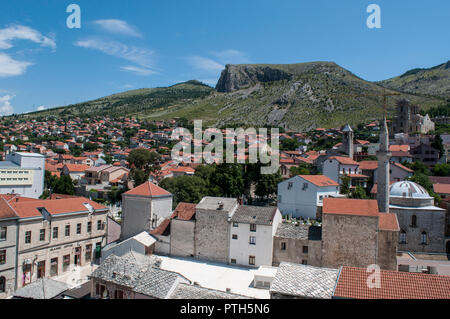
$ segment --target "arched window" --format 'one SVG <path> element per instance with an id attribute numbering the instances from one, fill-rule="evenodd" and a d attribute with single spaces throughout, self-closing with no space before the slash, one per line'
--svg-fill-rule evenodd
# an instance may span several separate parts
<path id="1" fill-rule="evenodd" d="M 417 227 L 417 217 L 416 215 L 412 215 L 411 220 L 411 227 Z"/>
<path id="2" fill-rule="evenodd" d="M 421 235 L 421 243 L 425 245 L 426 243 L 427 245 L 427 234 L 424 230 Z"/>
<path id="3" fill-rule="evenodd" d="M 406 232 L 403 230 L 402 229 L 400 233 L 400 237 L 399 239 L 400 243 L 405 244 L 406 242 Z"/>
<path id="4" fill-rule="evenodd" d="M 5 277 L 0 277 L 0 293 L 4 293 L 6 290 L 6 281 Z"/>

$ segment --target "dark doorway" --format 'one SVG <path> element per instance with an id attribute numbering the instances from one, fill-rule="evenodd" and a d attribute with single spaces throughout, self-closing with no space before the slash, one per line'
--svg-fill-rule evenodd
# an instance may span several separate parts
<path id="1" fill-rule="evenodd" d="M 450 241 L 447 241 L 446 246 L 446 252 L 449 256 L 450 254 Z"/>

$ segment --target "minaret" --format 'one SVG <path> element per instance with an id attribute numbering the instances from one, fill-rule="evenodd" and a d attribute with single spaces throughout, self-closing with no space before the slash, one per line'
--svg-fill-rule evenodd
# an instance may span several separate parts
<path id="1" fill-rule="evenodd" d="M 353 159 L 354 153 L 354 143 L 353 145 L 354 134 L 352 129 L 348 123 L 344 128 L 343 131 L 343 150 L 349 157 Z"/>
<path id="2" fill-rule="evenodd" d="M 380 131 L 380 135 L 379 139 L 380 145 L 379 151 L 377 153 L 378 162 L 377 177 L 377 199 L 379 211 L 382 212 L 389 213 L 389 183 L 390 179 L 389 174 L 389 161 L 391 154 L 389 151 L 389 138 L 386 117 L 384 117 L 383 126 Z"/>

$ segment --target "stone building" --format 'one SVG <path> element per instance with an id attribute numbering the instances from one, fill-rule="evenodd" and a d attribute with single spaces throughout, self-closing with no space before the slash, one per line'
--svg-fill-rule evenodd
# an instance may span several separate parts
<path id="1" fill-rule="evenodd" d="M 74 267 L 89 264 L 94 258 L 99 257 L 100 250 L 106 243 L 106 221 L 108 209 L 104 206 L 85 198 L 76 197 L 54 200 L 41 200 L 13 199 L 9 203 L 19 217 L 18 221 L 17 254 L 17 288 L 22 287 L 40 278 L 56 276 L 72 270 Z"/>
<path id="2" fill-rule="evenodd" d="M 393 134 L 400 133 L 413 133 L 417 132 L 425 134 L 435 129 L 435 124 L 431 120 L 428 115 L 423 116 L 419 114 L 419 106 L 411 104 L 410 101 L 404 99 L 397 101 L 397 106 L 396 115 L 393 122 Z"/>
<path id="3" fill-rule="evenodd" d="M 318 266 L 322 266 L 322 228 L 318 226 L 310 226 L 297 223 L 290 223 L 284 222 L 280 224 L 274 237 L 273 252 L 273 266 L 277 266 L 282 262 L 288 262 L 307 265 Z"/>
<path id="4" fill-rule="evenodd" d="M 16 266 L 16 256 L 17 250 L 16 246 L 17 236 L 17 221 L 19 217 L 7 202 L 7 198 L 10 198 L 11 196 L 0 195 L 0 299 L 10 296 L 15 291 L 15 280 L 16 276 L 15 272 Z"/>
<path id="5" fill-rule="evenodd" d="M 233 198 L 209 197 L 205 197 L 197 204 L 196 209 L 195 246 L 195 258 L 210 260 L 228 263 L 229 249 L 229 235 L 230 237 L 229 220 L 239 206 L 237 199 Z"/>
<path id="6" fill-rule="evenodd" d="M 390 185 L 390 212 L 396 213 L 400 227 L 399 242 L 399 251 L 445 253 L 445 234 L 446 218 L 447 210 L 434 206 L 434 200 L 422 186 L 410 181 L 401 181 Z"/>
<path id="7" fill-rule="evenodd" d="M 354 141 L 353 143 L 354 138 L 354 134 L 352 129 L 349 124 L 347 124 L 342 131 L 343 135 L 342 148 L 341 147 L 342 152 L 352 159 L 354 158 Z"/>
<path id="8" fill-rule="evenodd" d="M 397 219 L 395 214 L 380 213 L 377 205 L 377 201 L 372 200 L 346 199 L 324 198 L 322 226 L 322 266 L 327 267 L 336 268 L 345 265 L 357 267 L 366 267 L 372 264 L 377 264 L 383 269 L 397 270 L 396 255 L 397 247 L 398 243 L 396 237 L 399 230 Z"/>
<path id="9" fill-rule="evenodd" d="M 172 194 L 158 186 L 150 182 L 146 182 L 122 194 L 122 221 L 121 238 L 122 240 L 133 236 L 145 231 L 149 232 L 157 227 L 162 221 L 170 216 L 172 212 Z"/>

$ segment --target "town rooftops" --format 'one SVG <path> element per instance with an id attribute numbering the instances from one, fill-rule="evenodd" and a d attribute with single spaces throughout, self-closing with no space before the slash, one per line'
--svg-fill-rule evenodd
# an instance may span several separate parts
<path id="1" fill-rule="evenodd" d="M 395 231 L 399 231 L 400 229 L 397 217 L 395 213 L 380 213 L 379 218 L 379 230 Z"/>
<path id="2" fill-rule="evenodd" d="M 368 278 L 374 272 L 367 272 L 367 268 L 360 268 L 343 266 L 340 272 L 334 295 L 336 297 L 345 298 L 368 299 L 450 299 L 450 276 L 395 271 L 381 270 L 380 288 L 369 288 L 367 284 Z"/>
<path id="3" fill-rule="evenodd" d="M 128 259 L 110 255 L 99 266 L 91 275 L 91 278 L 97 279 L 129 288 L 136 293 L 160 299 L 165 299 L 169 297 L 170 292 L 174 290 L 178 283 L 183 282 L 190 283 L 187 279 L 176 273 L 157 268 L 150 264 L 144 264 L 132 261 Z"/>
<path id="4" fill-rule="evenodd" d="M 188 284 L 184 283 L 180 283 L 170 297 L 170 299 L 249 299 L 247 297 L 232 293 L 216 290 Z"/>
<path id="5" fill-rule="evenodd" d="M 359 165 L 359 163 L 348 157 L 342 156 L 333 156 L 329 157 L 329 160 L 333 160 L 333 159 L 337 161 L 341 164 L 348 165 Z"/>
<path id="6" fill-rule="evenodd" d="M 378 206 L 376 200 L 354 199 L 332 198 L 323 198 L 323 213 L 326 214 L 351 215 L 360 216 L 378 216 L 379 214 Z"/>
<path id="7" fill-rule="evenodd" d="M 359 168 L 362 170 L 376 170 L 378 167 L 378 163 L 379 162 L 370 160 L 371 161 L 363 161 L 359 162 Z"/>
<path id="8" fill-rule="evenodd" d="M 15 291 L 13 298 L 38 299 L 51 299 L 59 295 L 71 287 L 65 283 L 61 282 L 48 278 L 41 278 Z"/>
<path id="9" fill-rule="evenodd" d="M 91 207 L 95 210 L 107 210 L 107 207 L 86 198 L 80 197 L 75 197 L 73 198 L 66 198 L 54 200 L 42 200 L 16 201 L 14 200 L 10 202 L 11 206 L 19 216 L 21 218 L 42 217 L 42 208 L 51 215 L 57 215 L 73 213 L 81 213 L 83 212 L 88 213 Z"/>
<path id="10" fill-rule="evenodd" d="M 172 194 L 160 187 L 150 182 L 146 182 L 124 193 L 124 195 L 132 195 L 141 196 L 154 197 L 171 196 Z"/>
<path id="11" fill-rule="evenodd" d="M 435 193 L 442 194 L 449 194 L 450 196 L 450 184 L 433 184 L 433 189 Z"/>
<path id="12" fill-rule="evenodd" d="M 282 262 L 279 267 L 274 280 L 270 288 L 270 292 L 297 297 L 310 298 L 331 299 L 338 275 L 338 269 L 332 269 Z"/>
<path id="13" fill-rule="evenodd" d="M 172 218 L 176 218 L 180 220 L 190 220 L 194 218 L 195 214 L 196 204 L 181 202 L 180 202 L 175 209 L 171 217 Z"/>
<path id="14" fill-rule="evenodd" d="M 90 166 L 83 164 L 67 164 L 63 165 L 68 169 L 69 172 L 85 172 L 88 168 L 89 170 Z"/>
<path id="15" fill-rule="evenodd" d="M 333 186 L 339 186 L 339 184 L 333 180 L 328 177 L 324 175 L 297 175 L 300 177 L 306 180 L 315 185 L 320 187 Z"/>
<path id="16" fill-rule="evenodd" d="M 272 225 L 274 217 L 278 208 L 276 207 L 263 207 L 259 206 L 239 205 L 239 206 L 234 214 L 231 219 L 232 222 L 252 224 L 267 225 Z"/>
<path id="17" fill-rule="evenodd" d="M 275 236 L 282 238 L 288 238 L 304 240 L 322 240 L 322 228 L 318 226 L 311 226 L 302 224 L 286 223 L 284 222 L 279 224 Z"/>

